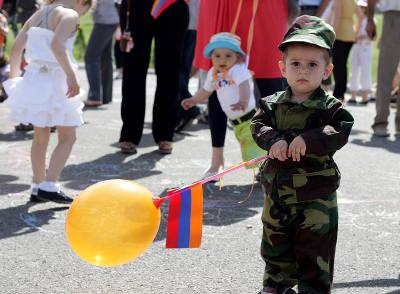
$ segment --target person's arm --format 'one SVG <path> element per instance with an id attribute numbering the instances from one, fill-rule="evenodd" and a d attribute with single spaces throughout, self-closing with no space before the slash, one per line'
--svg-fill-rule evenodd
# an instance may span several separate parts
<path id="1" fill-rule="evenodd" d="M 333 6 L 333 17 L 332 26 L 334 29 L 336 33 L 340 25 L 342 16 L 343 0 L 331 0 L 334 1 Z"/>
<path id="2" fill-rule="evenodd" d="M 74 10 L 70 9 L 61 8 L 59 9 L 63 9 L 62 14 L 58 23 L 54 31 L 54 36 L 51 42 L 51 48 L 53 52 L 56 59 L 60 65 L 67 77 L 68 90 L 66 94 L 68 98 L 75 96 L 79 93 L 79 86 L 77 82 L 76 75 L 71 62 L 67 49 L 65 45 L 66 40 L 76 31 L 79 15 Z"/>
<path id="3" fill-rule="evenodd" d="M 354 119 L 348 111 L 344 109 L 341 102 L 336 102 L 323 113 L 326 121 L 326 125 L 321 127 L 308 130 L 300 135 L 303 139 L 307 148 L 305 152 L 307 154 L 313 154 L 318 156 L 333 153 L 343 147 L 347 143 L 354 121 Z"/>
<path id="4" fill-rule="evenodd" d="M 10 72 L 9 77 L 12 78 L 19 77 L 21 74 L 21 64 L 23 51 L 24 51 L 27 40 L 27 32 L 31 26 L 33 15 L 23 26 L 21 30 L 19 32 L 14 42 L 10 55 Z"/>
<path id="5" fill-rule="evenodd" d="M 322 0 L 319 6 L 317 11 L 316 16 L 321 17 L 321 16 L 324 12 L 328 5 L 330 1 L 335 1 L 333 0 Z"/>
<path id="6" fill-rule="evenodd" d="M 272 110 L 269 107 L 266 102 L 262 100 L 260 103 L 260 107 L 256 113 L 252 118 L 250 127 L 253 138 L 259 147 L 265 150 L 270 150 L 273 145 L 277 142 L 282 140 L 286 141 L 284 134 L 276 130 L 275 129 L 270 114 Z"/>
<path id="7" fill-rule="evenodd" d="M 368 20 L 367 27 L 367 33 L 370 39 L 373 40 L 376 38 L 376 26 L 374 18 L 374 16 L 376 4 L 378 0 L 368 0 L 367 15 Z"/>
<path id="8" fill-rule="evenodd" d="M 250 86 L 249 80 L 246 80 L 239 85 L 239 101 L 236 103 L 231 105 L 231 110 L 234 111 L 244 111 L 247 109 L 250 98 L 251 89 Z"/>
<path id="9" fill-rule="evenodd" d="M 356 43 L 358 40 L 358 38 L 360 34 L 361 25 L 363 17 L 363 13 L 360 7 L 358 5 L 356 8 L 356 20 L 354 25 L 354 29 L 356 33 L 357 38 Z"/>
<path id="10" fill-rule="evenodd" d="M 190 98 L 189 98 L 182 100 L 181 105 L 185 110 L 186 110 L 196 105 L 196 104 L 205 103 L 206 103 L 209 97 L 209 96 L 213 93 L 208 91 L 203 88 L 202 88 L 198 90 L 195 95 Z"/>

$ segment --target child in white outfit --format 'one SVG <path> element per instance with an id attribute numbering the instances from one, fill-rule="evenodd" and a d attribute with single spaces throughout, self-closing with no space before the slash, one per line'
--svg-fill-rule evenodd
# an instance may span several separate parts
<path id="1" fill-rule="evenodd" d="M 74 37 L 78 24 L 78 18 L 89 10 L 94 0 L 48 0 L 47 4 L 31 16 L 24 25 L 15 40 L 10 57 L 10 79 L 4 82 L 4 87 L 9 97 L 5 102 L 11 111 L 11 118 L 18 123 L 33 124 L 34 128 L 34 134 L 31 151 L 31 159 L 33 174 L 31 201 L 52 201 L 60 203 L 70 203 L 73 199 L 64 194 L 56 183 L 72 149 L 75 139 L 76 126 L 83 124 L 82 113 L 83 104 L 80 99 L 80 91 L 75 72 L 76 66 L 73 62 L 72 50 Z M 50 129 L 54 125 L 57 129 L 58 143 L 53 152 L 47 170 L 45 160 L 50 134 Z M 24 77 L 20 77 L 20 67 L 23 50 L 29 65 L 25 69 Z"/>
<path id="2" fill-rule="evenodd" d="M 255 143 L 250 132 L 250 125 L 251 119 L 256 111 L 255 109 L 256 105 L 250 81 L 252 76 L 244 63 L 245 54 L 240 47 L 240 38 L 234 34 L 223 32 L 212 36 L 210 41 L 204 50 L 204 54 L 207 58 L 211 58 L 213 66 L 209 71 L 204 86 L 191 98 L 182 100 L 182 106 L 185 110 L 199 103 L 205 103 L 213 91 L 217 91 L 217 97 L 223 110 L 233 126 L 236 137 L 240 144 L 243 161 L 245 161 L 265 155 L 267 153 Z M 218 164 L 223 162 L 223 158 L 214 158 L 213 155 L 211 166 L 218 166 Z M 205 177 L 215 174 L 217 171 L 205 173 Z M 248 168 L 254 168 L 254 166 Z"/>
<path id="3" fill-rule="evenodd" d="M 352 96 L 348 103 L 356 103 L 356 99 L 357 93 L 359 89 L 359 85 L 361 85 L 361 90 L 362 100 L 359 104 L 366 105 L 369 100 L 369 96 L 372 90 L 371 64 L 372 60 L 372 40 L 368 37 L 366 29 L 367 23 L 367 0 L 358 0 L 357 4 L 363 12 L 363 17 L 360 24 L 357 35 L 357 40 L 352 49 L 352 56 L 351 77 L 350 88 Z"/>

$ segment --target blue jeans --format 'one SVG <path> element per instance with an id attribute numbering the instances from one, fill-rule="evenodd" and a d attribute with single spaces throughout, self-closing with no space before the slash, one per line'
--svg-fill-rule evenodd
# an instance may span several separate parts
<path id="1" fill-rule="evenodd" d="M 95 23 L 89 39 L 88 46 L 86 50 L 84 59 L 89 86 L 88 100 L 97 101 L 108 103 L 112 101 L 113 72 L 112 53 L 113 35 L 117 27 L 117 24 L 101 24 Z"/>

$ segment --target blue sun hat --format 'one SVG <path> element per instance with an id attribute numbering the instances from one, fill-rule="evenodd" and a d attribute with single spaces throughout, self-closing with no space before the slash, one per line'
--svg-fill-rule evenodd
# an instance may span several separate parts
<path id="1" fill-rule="evenodd" d="M 241 41 L 240 37 L 234 34 L 227 32 L 222 32 L 212 36 L 209 43 L 206 46 L 204 50 L 204 55 L 206 58 L 210 58 L 213 50 L 218 48 L 229 49 L 237 53 L 242 57 L 246 56 L 245 52 L 241 49 Z"/>

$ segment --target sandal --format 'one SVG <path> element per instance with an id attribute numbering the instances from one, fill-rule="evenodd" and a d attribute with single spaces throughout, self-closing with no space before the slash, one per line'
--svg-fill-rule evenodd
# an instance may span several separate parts
<path id="1" fill-rule="evenodd" d="M 127 154 L 136 154 L 137 152 L 136 145 L 134 143 L 127 141 L 122 141 L 124 142 L 119 142 L 119 147 L 122 153 Z"/>
<path id="2" fill-rule="evenodd" d="M 85 100 L 84 102 L 84 106 L 88 108 L 94 108 L 98 107 L 102 105 L 102 102 L 101 101 L 91 100 Z"/>
<path id="3" fill-rule="evenodd" d="M 357 101 L 354 99 L 349 99 L 347 102 L 347 104 L 357 104 Z"/>
<path id="4" fill-rule="evenodd" d="M 172 152 L 173 147 L 172 146 L 172 142 L 166 141 L 161 141 L 159 142 L 158 143 L 159 146 L 158 151 L 162 154 L 171 154 Z"/>

